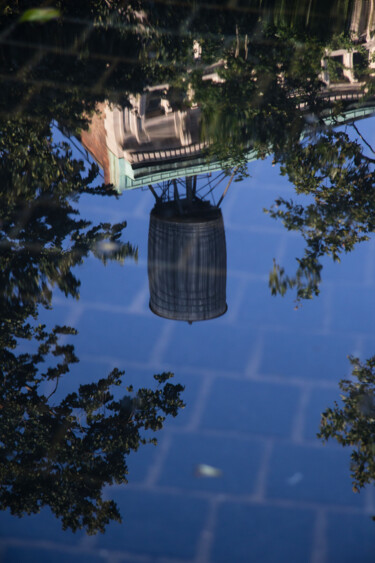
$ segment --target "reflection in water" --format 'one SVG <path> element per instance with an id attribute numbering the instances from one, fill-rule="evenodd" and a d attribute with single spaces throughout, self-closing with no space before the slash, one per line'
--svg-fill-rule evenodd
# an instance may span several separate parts
<path id="1" fill-rule="evenodd" d="M 322 415 L 321 427 L 318 437 L 325 441 L 334 437 L 341 446 L 355 447 L 351 454 L 351 464 L 350 469 L 353 482 L 353 491 L 358 492 L 367 485 L 375 483 L 375 357 L 371 357 L 363 363 L 357 358 L 350 357 L 350 361 L 353 368 L 352 372 L 353 380 L 342 380 L 339 385 L 342 392 L 343 404 L 340 408 L 336 402 L 333 408 L 328 408 Z M 375 514 L 372 519 L 375 520 Z"/>
<path id="2" fill-rule="evenodd" d="M 105 182 L 113 184 L 118 191 L 150 185 L 158 203 L 151 212 L 148 251 L 148 270 L 151 296 L 150 307 L 154 313 L 167 318 L 191 322 L 216 318 L 226 312 L 226 251 L 223 219 L 219 208 L 202 199 L 202 186 L 197 187 L 197 174 L 220 168 L 217 159 L 211 159 L 206 150 L 209 143 L 200 140 L 202 136 L 200 109 L 194 104 L 183 111 L 179 109 L 182 100 L 168 86 L 156 87 L 137 97 L 129 99 L 130 107 L 113 106 L 108 103 L 101 104 L 92 119 L 88 130 L 81 133 L 80 141 L 103 169 Z M 178 194 L 177 181 L 186 173 L 186 194 L 181 199 Z M 161 181 L 165 181 L 158 196 L 152 186 Z M 213 190 L 214 177 L 204 191 L 210 195 Z M 174 198 L 168 197 L 171 189 Z M 173 101 L 168 101 L 168 94 Z"/>
<path id="3" fill-rule="evenodd" d="M 53 392 L 46 396 L 40 391 L 46 381 L 52 381 L 57 388 L 60 377 L 69 371 L 69 363 L 78 362 L 73 346 L 59 344 L 58 336 L 75 332 L 67 327 L 57 327 L 49 334 L 39 326 L 34 333 L 39 346 L 34 354 L 14 354 L 2 346 L 1 356 L 7 360 L 3 364 L 3 375 L 6 379 L 1 388 L 0 439 L 1 444 L 0 463 L 1 482 L 0 495 L 0 508 L 18 516 L 36 513 L 46 506 L 61 520 L 63 528 L 75 531 L 82 528 L 89 534 L 103 532 L 108 523 L 114 520 L 121 522 L 121 516 L 115 501 L 103 500 L 103 488 L 108 485 L 127 483 L 127 456 L 147 442 L 157 443 L 155 438 L 145 440 L 143 429 L 160 430 L 167 415 L 176 416 L 183 404 L 179 396 L 184 387 L 166 382 L 173 374 L 167 373 L 153 376 L 162 387 L 156 390 L 141 388 L 134 394 L 126 394 L 119 400 L 114 400 L 113 389 L 121 384 L 124 373 L 116 369 L 100 381 L 80 386 L 77 391 L 68 395 L 57 405 L 50 400 Z M 63 361 L 40 372 L 40 364 L 45 361 L 50 353 Z"/>
<path id="4" fill-rule="evenodd" d="M 201 111 L 194 102 L 192 107 L 187 107 L 182 110 L 177 106 L 174 91 L 168 86 L 152 88 L 136 97 L 130 97 L 128 101 L 129 107 L 124 107 L 107 102 L 100 105 L 91 120 L 89 130 L 81 132 L 80 139 L 83 145 L 91 154 L 103 169 L 105 182 L 113 184 L 118 191 L 130 189 L 207 171 L 221 169 L 218 162 L 210 162 L 205 158 L 207 143 L 201 140 Z M 148 111 L 155 106 L 158 110 Z"/>
<path id="5" fill-rule="evenodd" d="M 225 313 L 227 309 L 226 298 L 226 245 L 223 219 L 220 209 L 197 196 L 197 178 L 186 178 L 186 194 L 184 199 L 180 198 L 176 182 L 174 184 L 174 196 L 172 200 L 165 199 L 165 195 L 169 193 L 169 183 L 165 184 L 163 190 L 164 199 L 158 195 L 156 204 L 151 212 L 148 245 L 148 270 L 150 290 L 150 308 L 156 314 L 167 318 L 191 322 L 202 320 L 213 319 Z"/>
<path id="6" fill-rule="evenodd" d="M 183 387 L 166 382 L 173 374 L 165 373 L 155 377 L 161 387 L 156 390 L 143 388 L 133 395 L 126 395 L 120 400 L 114 400 L 113 389 L 121 385 L 123 372 L 116 369 L 99 381 L 77 387 L 77 392 L 69 394 L 58 404 L 53 403 L 53 396 L 61 379 L 78 359 L 71 344 L 65 344 L 62 338 L 77 333 L 72 327 L 56 326 L 51 332 L 37 322 L 40 307 L 51 308 L 53 286 L 57 286 L 65 295 L 78 299 L 80 282 L 72 270 L 92 253 L 106 263 L 109 259 L 121 262 L 126 258 L 136 258 L 137 250 L 131 244 L 121 242 L 120 238 L 126 223 L 93 225 L 79 216 L 76 204 L 82 194 L 88 192 L 97 172 L 94 166 L 86 173 L 82 164 L 72 157 L 69 146 L 53 140 L 48 124 L 20 119 L 2 123 L 0 139 L 0 198 L 2 202 L 0 213 L 0 273 L 2 292 L 0 298 L 1 317 L 0 322 L 1 405 L 0 412 L 0 507 L 18 516 L 39 512 L 43 506 L 49 506 L 54 514 L 61 519 L 63 527 L 75 530 L 83 527 L 90 533 L 102 531 L 111 519 L 120 520 L 120 515 L 115 503 L 103 500 L 103 487 L 108 484 L 126 482 L 126 456 L 145 442 L 142 431 L 146 428 L 156 431 L 161 428 L 166 414 L 175 416 L 183 404 L 179 396 Z M 44 390 L 47 383 L 53 390 L 47 394 Z"/>
<path id="7" fill-rule="evenodd" d="M 46 379 L 55 385 L 77 360 L 72 346 L 59 339 L 75 333 L 70 327 L 56 327 L 50 332 L 36 324 L 40 307 L 51 307 L 53 285 L 69 296 L 78 297 L 79 281 L 71 271 L 92 253 L 103 261 L 136 257 L 136 249 L 120 241 L 125 223 L 93 225 L 78 217 L 73 203 L 81 193 L 116 195 L 123 190 L 165 182 L 173 188 L 180 177 L 187 177 L 184 196 L 158 199 L 151 213 L 149 250 L 150 308 L 160 316 L 190 321 L 222 315 L 226 309 L 226 254 L 223 221 L 219 208 L 195 197 L 195 176 L 222 170 L 240 179 L 248 175 L 248 162 L 271 155 L 299 192 L 311 198 L 301 205 L 279 198 L 269 213 L 283 221 L 287 229 L 301 231 L 307 248 L 295 275 L 287 276 L 276 263 L 270 278 L 271 291 L 278 294 L 295 287 L 299 299 L 318 294 L 323 255 L 336 259 L 374 231 L 374 151 L 355 127 L 350 137 L 347 132 L 356 121 L 374 113 L 374 1 L 300 2 L 254 2 L 248 5 L 219 2 L 202 6 L 163 2 L 138 2 L 137 8 L 118 1 L 64 3 L 60 18 L 18 19 L 29 3 L 20 1 L 2 12 L 0 41 L 3 87 L 0 93 L 1 127 L 0 143 L 1 211 L 1 356 L 3 373 L 1 409 L 1 506 L 21 515 L 49 505 L 65 527 L 95 532 L 120 515 L 115 505 L 102 499 L 102 486 L 126 480 L 126 455 L 143 441 L 143 428 L 160 429 L 165 414 L 175 415 L 181 406 L 180 387 L 167 383 L 168 373 L 156 377 L 162 387 L 112 399 L 111 387 L 120 383 L 122 374 L 115 369 L 102 381 L 85 385 L 56 405 L 41 386 Z M 360 444 L 354 475 L 359 488 L 373 479 L 372 415 L 373 397 L 370 378 L 363 388 L 344 384 L 349 409 L 326 414 L 321 437 L 333 436 L 346 444 Z M 284 400 L 263 401 L 256 366 L 262 352 L 260 344 L 249 370 L 257 376 L 251 382 L 265 405 L 253 429 L 241 428 L 246 433 L 262 434 L 262 420 L 277 418 L 277 428 L 259 455 L 263 464 L 257 478 L 258 492 L 249 497 L 251 510 L 266 499 L 273 515 L 279 508 L 280 474 L 271 482 L 265 469 L 275 449 L 284 450 L 285 444 L 274 446 L 275 435 L 294 441 L 291 448 L 299 449 L 303 430 L 282 435 L 282 406 L 300 386 L 283 382 Z M 78 137 L 104 171 L 104 186 L 92 187 L 98 176 L 95 165 L 86 174 L 84 165 L 72 158 L 70 145 L 54 141 L 52 120 L 67 134 Z M 231 430 L 238 435 L 238 419 L 253 423 L 242 397 L 242 371 L 219 382 L 225 390 L 239 383 Z M 199 419 L 186 430 L 195 433 L 208 403 L 214 371 L 223 369 L 218 359 L 210 373 L 198 373 L 205 382 L 195 413 Z M 277 552 L 264 560 L 308 560 L 278 551 L 287 536 L 290 550 L 296 546 L 294 526 L 304 519 L 298 516 L 281 541 L 263 541 L 263 551 L 275 544 Z M 320 542 L 329 508 L 315 498 L 318 488 L 311 487 L 312 505 L 307 505 L 309 539 L 313 510 L 317 513 L 316 535 Z M 212 528 L 233 498 L 214 498 L 203 538 L 212 538 Z M 234 327 L 230 363 L 236 364 L 236 353 L 249 345 L 249 333 L 237 347 L 237 328 L 229 317 L 225 341 Z M 230 541 L 230 552 L 217 548 L 211 558 L 228 563 L 238 545 Z M 224 423 L 219 438 L 231 448 L 235 440 Z M 302 475 L 295 467 L 286 480 L 289 487 L 297 487 Z M 197 559 L 208 560 L 210 547 L 202 541 Z M 238 513 L 231 523 L 242 520 L 243 490 L 239 491 Z M 193 542 L 170 555 L 183 560 Z M 199 459 L 200 475 L 217 464 Z M 40 363 L 52 353 L 58 360 L 41 370 Z M 229 393 L 216 419 L 228 416 Z M 203 341 L 190 352 L 199 365 Z M 34 352 L 24 352 L 20 342 L 33 341 Z M 298 420 L 311 388 L 299 399 Z M 213 356 L 224 357 L 216 344 L 207 348 Z M 180 478 L 173 470 L 164 482 Z M 240 548 L 238 562 L 249 559 Z M 213 323 L 201 323 L 194 334 Z M 276 383 L 268 377 L 268 391 Z M 280 467 L 284 453 L 274 460 Z M 357 364 L 357 372 L 364 375 L 365 369 Z M 168 531 L 168 549 L 174 535 Z"/>
<path id="8" fill-rule="evenodd" d="M 310 298 L 319 293 L 322 266 L 320 261 L 323 256 L 329 256 L 339 263 L 341 254 L 352 251 L 358 242 L 368 240 L 375 227 L 375 203 L 373 187 L 375 180 L 375 159 L 364 154 L 365 147 L 359 142 L 351 139 L 346 132 L 327 131 L 321 134 L 318 141 L 301 146 L 297 151 L 288 155 L 283 164 L 283 170 L 293 182 L 297 193 L 314 197 L 307 203 L 299 203 L 280 197 L 269 211 L 272 217 L 282 220 L 287 229 L 301 232 L 306 244 L 304 256 L 298 260 L 299 264 L 296 274 L 291 277 L 285 274 L 284 269 L 276 265 L 270 277 L 270 285 L 273 293 L 284 294 L 287 289 L 297 287 L 297 298 Z"/>
<path id="9" fill-rule="evenodd" d="M 326 37 L 322 43 L 310 38 L 298 43 L 293 29 L 265 26 L 260 35 L 239 34 L 229 45 L 225 41 L 211 38 L 212 44 L 196 39 L 193 50 L 194 60 L 182 87 L 176 89 L 173 76 L 170 83 L 149 87 L 142 93 L 128 97 L 126 106 L 107 102 L 100 105 L 88 131 L 81 132 L 81 141 L 103 168 L 105 180 L 113 184 L 119 191 L 221 169 L 240 178 L 246 176 L 249 161 L 273 154 L 273 163 L 281 165 L 281 171 L 295 185 L 296 193 L 313 196 L 316 204 L 303 204 L 278 198 L 275 206 L 269 210 L 272 217 L 281 219 L 288 230 L 299 230 L 307 242 L 304 256 L 299 258 L 295 274 L 287 275 L 282 266 L 275 263 L 269 280 L 272 293 L 284 294 L 288 288 L 295 288 L 298 301 L 319 294 L 322 267 L 321 259 L 325 254 L 337 261 L 341 253 L 350 251 L 372 231 L 371 191 L 374 159 L 365 153 L 374 149 L 361 137 L 355 122 L 372 114 L 375 108 L 374 88 L 375 40 L 371 37 L 374 24 L 372 12 L 367 4 L 355 3 L 349 24 L 352 37 Z M 345 133 L 333 129 L 344 124 L 354 128 L 358 139 L 354 140 Z"/>

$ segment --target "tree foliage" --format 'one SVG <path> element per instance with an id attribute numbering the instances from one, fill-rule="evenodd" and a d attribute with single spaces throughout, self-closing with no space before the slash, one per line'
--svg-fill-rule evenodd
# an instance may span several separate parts
<path id="1" fill-rule="evenodd" d="M 323 36 L 306 28 L 302 31 L 301 25 L 284 24 L 275 10 L 267 22 L 267 10 L 264 6 L 257 30 L 248 35 L 245 22 L 238 23 L 235 36 L 210 39 L 209 62 L 220 60 L 221 64 L 215 67 L 219 80 L 207 80 L 205 67 L 191 71 L 194 99 L 202 109 L 202 125 L 203 139 L 209 142 L 208 155 L 219 160 L 227 172 L 234 170 L 241 178 L 249 174 L 247 164 L 250 157 L 264 158 L 272 154 L 273 164 L 280 164 L 282 174 L 286 175 L 295 188 L 296 193 L 308 196 L 302 203 L 278 198 L 269 212 L 273 218 L 281 219 L 287 229 L 300 231 L 307 242 L 303 257 L 297 258 L 297 270 L 290 275 L 276 262 L 268 278 L 272 294 L 283 294 L 289 289 L 295 289 L 298 301 L 319 294 L 322 270 L 322 257 L 326 255 L 339 262 L 342 252 L 351 252 L 358 242 L 367 240 L 373 229 L 373 202 L 374 160 L 364 155 L 364 144 L 350 139 L 347 133 L 335 131 L 346 111 L 371 101 L 374 80 L 366 49 L 361 45 L 354 43 L 346 29 L 337 35 Z M 328 50 L 339 47 L 354 51 L 361 55 L 360 68 L 354 68 L 355 75 L 363 80 L 362 97 L 357 103 L 330 99 L 326 86 L 321 80 L 321 60 L 325 58 L 334 65 Z M 347 15 L 352 7 L 347 3 L 342 7 Z M 306 8 L 301 4 L 300 16 Z"/>
<path id="2" fill-rule="evenodd" d="M 64 529 L 84 529 L 89 533 L 102 532 L 110 520 L 121 520 L 116 503 L 103 500 L 102 493 L 104 485 L 126 482 L 128 454 L 146 442 L 143 430 L 160 430 L 166 415 L 174 416 L 183 404 L 180 398 L 181 386 L 169 383 L 170 374 L 155 376 L 159 385 L 157 389 L 123 390 L 121 400 L 114 400 L 113 389 L 121 388 L 124 373 L 116 369 L 99 381 L 80 386 L 76 393 L 70 393 L 59 403 L 53 403 L 53 393 L 46 396 L 43 390 L 48 382 L 56 388 L 62 377 L 67 375 L 71 365 L 78 362 L 73 345 L 64 343 L 62 339 L 76 334 L 75 328 L 56 326 L 51 332 L 37 322 L 40 307 L 52 308 L 53 289 L 58 288 L 64 295 L 78 299 L 80 282 L 75 269 L 91 254 L 103 261 L 137 259 L 137 248 L 120 240 L 127 222 L 94 224 L 79 215 L 78 200 L 84 194 L 118 197 L 109 186 L 92 187 L 99 171 L 94 165 L 86 169 L 84 163 L 74 158 L 69 143 L 55 141 L 49 110 L 43 115 L 43 97 L 38 107 L 39 119 L 23 116 L 0 120 L 0 277 L 2 290 L 0 298 L 0 482 L 0 507 L 18 516 L 39 512 L 42 507 L 48 506 L 61 521 Z M 77 99 L 65 97 L 66 108 Z M 25 352 L 25 341 L 33 351 Z"/>
<path id="3" fill-rule="evenodd" d="M 351 456 L 351 476 L 353 480 L 353 492 L 359 492 L 365 485 L 375 483 L 375 355 L 362 363 L 358 358 L 351 357 L 350 361 L 353 367 L 352 374 L 353 380 L 341 380 L 340 385 L 342 392 L 342 407 L 335 402 L 334 408 L 328 408 L 322 415 L 320 430 L 318 437 L 324 441 L 333 438 L 344 447 L 354 447 Z"/>
<path id="4" fill-rule="evenodd" d="M 370 234 L 375 231 L 375 206 L 374 185 L 375 179 L 374 160 L 363 154 L 363 146 L 358 140 L 351 140 L 346 132 L 333 130 L 329 128 L 320 132 L 318 138 L 307 138 L 296 150 L 285 156 L 281 168 L 281 173 L 287 176 L 295 187 L 296 194 L 308 196 L 308 202 L 299 203 L 281 198 L 277 199 L 274 206 L 268 212 L 271 217 L 282 220 L 285 227 L 289 230 L 300 231 L 306 243 L 304 256 L 298 260 L 297 273 L 291 278 L 285 274 L 284 269 L 275 264 L 270 276 L 270 285 L 272 293 L 284 294 L 288 288 L 297 288 L 297 298 L 309 298 L 318 294 L 322 267 L 321 260 L 322 256 L 329 256 L 338 263 L 342 254 L 351 252 L 358 243 L 369 239 Z"/>
<path id="5" fill-rule="evenodd" d="M 104 262 L 109 259 L 122 261 L 127 257 L 137 258 L 137 249 L 130 244 L 121 242 L 121 235 L 127 223 L 94 225 L 80 216 L 76 205 L 81 194 L 114 195 L 111 190 L 90 187 L 98 172 L 94 165 L 87 172 L 82 162 L 74 159 L 68 144 L 54 142 L 49 124 L 20 118 L 0 123 L 0 276 L 2 288 L 0 330 L 0 507 L 18 516 L 34 513 L 47 505 L 62 522 L 63 528 L 77 529 L 85 528 L 88 533 L 102 532 L 110 520 L 121 520 L 115 502 L 103 501 L 102 492 L 104 485 L 126 482 L 127 469 L 126 456 L 146 441 L 141 431 L 160 429 L 166 415 L 175 415 L 183 404 L 180 398 L 182 387 L 168 382 L 172 374 L 155 375 L 160 387 L 155 390 L 143 388 L 136 393 L 130 388 L 121 400 L 113 400 L 112 388 L 122 385 L 123 372 L 116 369 L 100 381 L 80 386 L 77 392 L 69 394 L 58 405 L 42 392 L 46 381 L 57 386 L 61 377 L 68 373 L 70 365 L 78 362 L 73 345 L 60 343 L 60 337 L 77 333 L 73 328 L 56 326 L 51 332 L 37 322 L 39 307 L 51 308 L 54 285 L 66 295 L 79 299 L 80 280 L 71 270 L 92 253 Z M 32 353 L 21 351 L 25 340 L 36 350 Z"/>
<path id="6" fill-rule="evenodd" d="M 73 267 L 82 263 L 84 257 L 91 253 L 100 256 L 100 242 L 108 240 L 117 246 L 116 259 L 123 260 L 127 257 L 137 258 L 137 249 L 129 243 L 121 243 L 120 238 L 126 222 L 113 225 L 102 223 L 94 226 L 88 221 L 80 217 L 76 204 L 83 193 L 114 196 L 114 192 L 90 187 L 99 172 L 95 164 L 86 172 L 83 162 L 73 158 L 69 144 L 54 142 L 50 125 L 25 119 L 14 119 L 0 123 L 0 225 L 1 263 L 0 276 L 2 288 L 1 302 L 3 315 L 9 307 L 13 313 L 17 307 L 20 311 L 24 306 L 27 317 L 38 303 L 48 307 L 51 299 L 51 289 L 55 285 L 67 296 L 78 297 L 79 282 L 71 271 Z"/>
<path id="7" fill-rule="evenodd" d="M 255 153 L 259 159 L 273 153 L 277 159 L 281 154 L 289 153 L 299 141 L 305 127 L 304 112 L 300 109 L 299 104 L 308 104 L 312 111 L 317 111 L 321 101 L 318 96 L 321 86 L 319 75 L 323 46 L 313 40 L 302 43 L 288 30 L 268 25 L 262 28 L 253 36 L 248 37 L 247 33 L 239 34 L 229 43 L 223 41 L 220 52 L 215 53 L 224 63 L 217 68 L 220 82 L 204 79 L 205 69 L 198 69 L 192 73 L 192 84 L 194 91 L 194 101 L 198 103 L 202 111 L 202 137 L 210 143 L 209 153 L 220 161 L 225 169 L 239 168 L 244 176 L 250 153 Z"/>
<path id="8" fill-rule="evenodd" d="M 146 440 L 142 434 L 145 429 L 160 430 L 167 415 L 176 416 L 183 403 L 179 396 L 184 387 L 167 382 L 174 375 L 167 373 L 154 376 L 159 385 L 156 389 L 141 388 L 135 394 L 132 387 L 126 387 L 127 393 L 119 400 L 114 400 L 112 388 L 122 385 L 123 372 L 115 369 L 106 377 L 90 384 L 80 385 L 78 391 L 67 395 L 59 404 L 53 404 L 52 399 L 40 391 L 46 381 L 54 382 L 56 388 L 60 378 L 69 371 L 69 366 L 79 361 L 71 344 L 59 344 L 59 336 L 76 333 L 69 327 L 55 327 L 49 334 L 42 325 L 28 328 L 28 337 L 38 343 L 36 353 L 14 353 L 7 344 L 7 333 L 0 333 L 0 356 L 2 368 L 0 391 L 0 509 L 9 509 L 13 515 L 21 516 L 39 512 L 42 507 L 49 506 L 53 514 L 62 520 L 63 529 L 75 530 L 83 528 L 90 534 L 104 531 L 107 524 L 113 520 L 122 521 L 115 502 L 103 500 L 103 486 L 127 482 L 127 455 L 148 441 L 156 444 L 156 438 Z M 56 363 L 41 370 L 41 365 L 51 357 L 56 358 Z"/>

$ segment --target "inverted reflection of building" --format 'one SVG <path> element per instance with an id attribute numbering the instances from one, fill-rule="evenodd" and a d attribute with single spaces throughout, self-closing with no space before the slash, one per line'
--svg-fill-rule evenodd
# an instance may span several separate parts
<path id="1" fill-rule="evenodd" d="M 160 182 L 216 171 L 222 169 L 222 163 L 206 155 L 210 140 L 202 140 L 200 108 L 193 104 L 193 92 L 188 92 L 189 101 L 185 104 L 180 94 L 167 84 L 150 87 L 141 94 L 129 97 L 129 107 L 113 106 L 107 103 L 101 104 L 93 117 L 89 130 L 82 132 L 81 139 L 82 143 L 104 170 L 105 182 L 113 184 L 118 192 Z M 364 84 L 357 68 L 358 58 L 363 58 L 362 63 L 375 72 L 375 39 L 373 35 L 375 27 L 375 0 L 355 0 L 349 24 L 355 48 L 344 48 L 326 52 L 322 62 L 321 78 L 323 85 L 320 95 L 326 103 L 327 109 L 321 117 L 330 125 L 332 121 L 330 109 L 336 101 L 342 102 L 342 111 L 339 116 L 335 116 L 335 122 L 345 122 L 366 117 L 375 112 L 375 96 L 367 97 L 363 104 Z M 216 82 L 222 81 L 217 70 L 226 63 L 220 60 L 207 68 L 201 79 Z M 339 62 L 342 67 L 341 77 L 335 78 L 329 72 L 329 58 Z M 296 106 L 305 114 L 308 130 L 309 112 L 307 102 L 299 101 Z M 193 42 L 194 57 L 199 59 L 202 48 L 197 40 Z M 257 157 L 249 139 L 249 148 L 246 158 L 249 162 Z M 299 96 L 297 91 L 290 96 Z"/>
<path id="2" fill-rule="evenodd" d="M 118 191 L 122 191 L 183 177 L 189 177 L 222 169 L 223 163 L 207 156 L 208 142 L 200 141 L 200 109 L 196 107 L 188 108 L 183 111 L 161 103 L 164 99 L 159 97 L 159 106 L 154 96 L 151 106 L 147 105 L 148 92 L 140 95 L 132 108 L 113 107 L 107 103 L 98 106 L 98 112 L 93 117 L 88 131 L 82 131 L 81 142 L 104 171 L 104 179 L 107 184 L 113 184 Z M 323 75 L 326 85 L 323 89 L 321 95 L 327 102 L 327 110 L 322 116 L 327 124 L 331 123 L 331 105 L 338 101 L 342 102 L 344 108 L 340 114 L 335 116 L 335 122 L 349 122 L 367 117 L 375 112 L 375 96 L 368 97 L 363 103 L 363 83 L 357 80 L 334 83 L 330 82 L 329 75 L 324 70 Z M 250 145 L 246 157 L 248 162 L 257 159 L 257 154 Z M 309 116 L 307 103 L 300 103 L 299 107 L 306 116 L 308 130 Z M 162 95 L 154 89 L 152 96 Z M 151 107 L 152 111 L 146 112 Z"/>
<path id="3" fill-rule="evenodd" d="M 189 177 L 222 169 L 222 162 L 207 158 L 208 143 L 199 141 L 200 108 L 192 108 L 182 112 L 178 110 L 151 117 L 133 115 L 129 108 L 112 107 L 108 104 L 101 104 L 98 108 L 98 113 L 93 117 L 88 131 L 82 131 L 81 142 L 104 171 L 104 179 L 107 184 L 112 184 L 119 192 L 182 177 Z M 346 122 L 367 117 L 375 112 L 375 97 L 366 100 L 365 104 L 361 101 L 363 97 L 362 84 L 358 83 L 328 85 L 323 94 L 327 101 L 327 112 L 324 119 L 327 123 L 331 122 L 329 107 L 332 102 L 342 101 L 346 106 L 339 116 L 334 117 L 337 122 Z M 250 146 L 246 158 L 248 162 L 257 159 L 257 154 Z M 300 106 L 308 118 L 308 108 Z"/>
<path id="4" fill-rule="evenodd" d="M 175 181 L 172 198 L 158 197 L 150 215 L 148 250 L 148 268 L 150 295 L 150 308 L 155 314 L 170 319 L 191 322 L 212 319 L 222 315 L 227 311 L 226 296 L 226 246 L 224 226 L 221 210 L 209 201 L 204 201 L 196 195 L 196 178 L 186 178 L 186 193 L 180 197 Z"/>
<path id="5" fill-rule="evenodd" d="M 140 187 L 184 176 L 191 176 L 220 169 L 219 162 L 208 162 L 206 156 L 207 143 L 200 141 L 200 108 L 193 107 L 182 110 L 176 105 L 170 104 L 164 97 L 167 86 L 158 86 L 136 97 L 130 97 L 131 108 L 124 108 L 102 103 L 98 108 L 98 112 L 93 117 L 88 131 L 82 131 L 81 142 L 103 169 L 105 182 L 113 184 L 119 191 Z"/>

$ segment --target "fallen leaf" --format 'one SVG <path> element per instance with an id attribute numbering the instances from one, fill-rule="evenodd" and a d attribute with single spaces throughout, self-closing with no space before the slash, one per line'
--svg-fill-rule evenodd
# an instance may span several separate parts
<path id="1" fill-rule="evenodd" d="M 53 8 L 32 8 L 25 11 L 22 15 L 19 20 L 21 22 L 38 22 L 43 23 L 49 21 L 53 19 L 57 19 L 61 15 L 60 10 Z"/>
<path id="2" fill-rule="evenodd" d="M 205 464 L 200 464 L 196 466 L 195 471 L 195 476 L 198 477 L 213 478 L 217 478 L 221 476 L 223 472 L 219 469 L 215 467 Z"/>

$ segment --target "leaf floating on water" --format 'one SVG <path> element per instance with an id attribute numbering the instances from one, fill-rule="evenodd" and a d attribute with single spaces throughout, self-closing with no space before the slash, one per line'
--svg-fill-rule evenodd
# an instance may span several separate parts
<path id="1" fill-rule="evenodd" d="M 60 10 L 55 8 L 32 8 L 25 11 L 22 15 L 19 20 L 21 22 L 38 22 L 43 23 L 55 19 L 59 18 L 61 14 Z"/>
<path id="2" fill-rule="evenodd" d="M 195 472 L 195 476 L 198 477 L 213 478 L 217 478 L 222 476 L 222 471 L 219 469 L 215 467 L 205 464 L 200 464 L 196 466 Z"/>
<path id="3" fill-rule="evenodd" d="M 291 477 L 287 479 L 287 483 L 291 486 L 295 486 L 296 485 L 300 482 L 302 481 L 303 477 L 302 473 L 298 472 L 295 472 Z"/>

